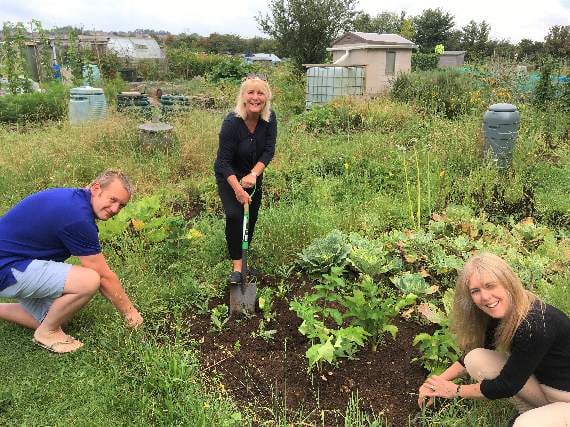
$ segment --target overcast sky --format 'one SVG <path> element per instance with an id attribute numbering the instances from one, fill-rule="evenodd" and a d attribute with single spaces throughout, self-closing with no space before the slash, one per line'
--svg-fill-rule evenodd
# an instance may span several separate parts
<path id="1" fill-rule="evenodd" d="M 142 28 L 168 31 L 172 33 L 196 33 L 206 36 L 213 32 L 239 35 L 243 37 L 262 36 L 254 17 L 260 12 L 266 13 L 268 1 L 264 0 L 74 0 L 0 0 L 0 16 L 2 21 L 28 22 L 32 19 L 40 19 L 44 28 L 69 25 L 81 27 L 87 30 L 131 30 Z M 507 39 L 515 43 L 525 38 L 541 42 L 553 25 L 570 25 L 570 0 L 549 0 L 533 1 L 511 0 L 360 0 L 357 8 L 374 16 L 382 11 L 400 12 L 405 11 L 408 16 L 418 15 L 426 8 L 439 8 L 455 17 L 455 26 L 459 29 L 471 20 L 478 22 L 485 21 L 491 26 L 491 39 Z"/>

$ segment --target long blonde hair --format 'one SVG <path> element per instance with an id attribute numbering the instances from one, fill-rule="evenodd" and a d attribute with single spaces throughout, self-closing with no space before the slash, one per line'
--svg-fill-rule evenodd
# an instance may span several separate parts
<path id="1" fill-rule="evenodd" d="M 269 122 L 271 111 L 271 102 L 272 94 L 268 82 L 258 77 L 248 77 L 242 83 L 236 99 L 236 105 L 234 111 L 237 116 L 245 120 L 247 116 L 245 94 L 252 86 L 255 86 L 263 92 L 266 96 L 265 106 L 261 112 L 261 117 L 264 121 Z"/>
<path id="2" fill-rule="evenodd" d="M 467 261 L 458 277 L 455 292 L 453 314 L 453 329 L 458 339 L 460 347 L 466 352 L 484 345 L 486 329 L 491 318 L 476 306 L 469 291 L 469 282 L 473 274 L 480 274 L 486 272 L 494 276 L 499 284 L 504 287 L 509 297 L 510 309 L 500 321 L 495 333 L 495 348 L 505 351 L 509 349 L 513 337 L 517 329 L 524 320 L 532 304 L 537 298 L 534 294 L 524 289 L 520 280 L 508 264 L 499 256 L 489 253 L 480 253 Z"/>

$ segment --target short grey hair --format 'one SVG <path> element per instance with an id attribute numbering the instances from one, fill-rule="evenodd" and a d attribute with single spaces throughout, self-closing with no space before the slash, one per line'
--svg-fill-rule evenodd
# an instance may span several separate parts
<path id="1" fill-rule="evenodd" d="M 91 182 L 91 186 L 98 183 L 102 189 L 106 188 L 108 186 L 115 180 L 119 180 L 124 188 L 128 193 L 130 198 L 134 192 L 134 188 L 126 174 L 118 170 L 108 169 L 103 172 Z"/>

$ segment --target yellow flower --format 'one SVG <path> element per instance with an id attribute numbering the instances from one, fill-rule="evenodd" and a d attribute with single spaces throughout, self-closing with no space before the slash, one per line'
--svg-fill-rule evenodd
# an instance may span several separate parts
<path id="1" fill-rule="evenodd" d="M 145 224 L 142 220 L 133 219 L 132 218 L 131 223 L 135 231 L 140 231 L 144 228 Z"/>
<path id="2" fill-rule="evenodd" d="M 202 233 L 198 230 L 194 228 L 191 228 L 186 235 L 186 238 L 189 240 L 195 240 L 203 237 L 203 233 Z"/>
<path id="3" fill-rule="evenodd" d="M 345 162 L 343 166 L 344 166 L 345 170 L 348 170 L 350 165 L 348 164 L 350 163 Z"/>
<path id="4" fill-rule="evenodd" d="M 225 392 L 225 387 L 223 383 L 221 383 L 217 386 L 220 388 L 221 392 Z"/>
<path id="5" fill-rule="evenodd" d="M 441 170 L 439 173 L 439 177 L 443 177 L 445 174 L 445 170 Z"/>
<path id="6" fill-rule="evenodd" d="M 207 402 L 206 401 L 203 405 L 204 410 L 205 409 L 209 409 L 210 407 L 209 403 Z"/>

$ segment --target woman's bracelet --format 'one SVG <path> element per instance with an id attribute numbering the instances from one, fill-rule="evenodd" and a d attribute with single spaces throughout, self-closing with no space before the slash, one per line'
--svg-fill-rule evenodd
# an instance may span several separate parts
<path id="1" fill-rule="evenodd" d="M 456 396 L 459 397 L 460 397 L 460 392 L 461 384 L 458 384 L 456 390 Z"/>

